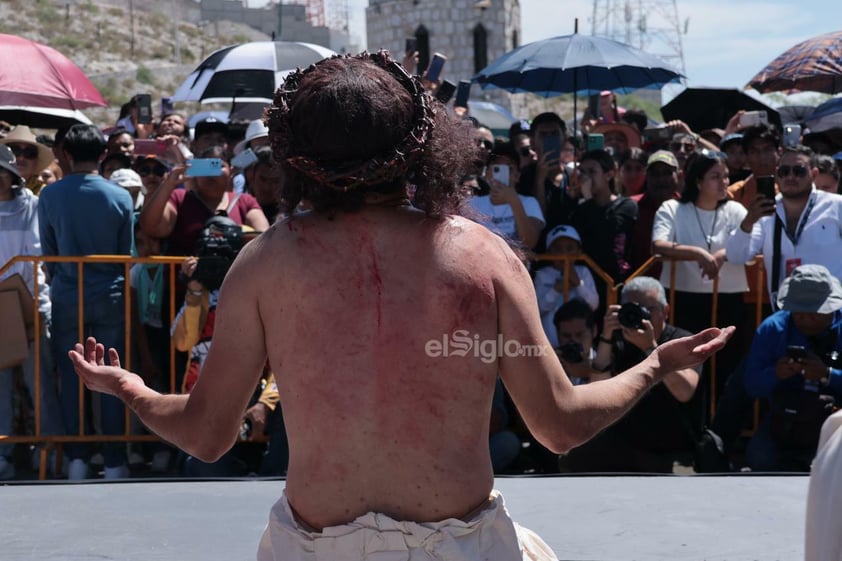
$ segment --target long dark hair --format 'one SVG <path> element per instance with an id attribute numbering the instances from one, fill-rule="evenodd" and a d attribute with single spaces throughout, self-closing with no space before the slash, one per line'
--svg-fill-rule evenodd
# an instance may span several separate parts
<path id="1" fill-rule="evenodd" d="M 684 174 L 684 186 L 680 198 L 680 203 L 695 203 L 700 195 L 699 183 L 707 172 L 717 164 L 721 164 L 726 165 L 727 155 L 721 152 L 716 152 L 706 149 L 702 149 L 694 152 L 689 156 L 685 165 Z M 717 207 L 726 203 L 729 199 L 725 198 L 717 202 Z"/>
<path id="2" fill-rule="evenodd" d="M 423 91 L 423 87 L 384 52 L 372 55 L 336 56 L 291 75 L 276 93 L 274 105 L 268 112 L 268 126 L 273 155 L 285 174 L 281 195 L 282 206 L 291 214 L 302 199 L 309 201 L 316 212 L 353 211 L 363 208 L 367 193 L 398 194 L 406 190 L 407 182 L 416 185 L 414 204 L 433 217 L 456 213 L 467 194 L 457 181 L 469 168 L 477 149 L 473 139 L 473 130 L 467 122 L 448 116 L 443 106 Z"/>

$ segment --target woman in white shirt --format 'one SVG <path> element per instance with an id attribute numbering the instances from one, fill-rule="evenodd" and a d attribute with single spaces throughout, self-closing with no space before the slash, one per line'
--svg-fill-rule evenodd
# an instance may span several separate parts
<path id="1" fill-rule="evenodd" d="M 675 325 L 694 332 L 698 332 L 712 325 L 714 278 L 718 278 L 717 326 L 740 325 L 744 317 L 744 293 L 748 288 L 744 265 L 726 262 L 725 246 L 730 233 L 739 226 L 748 211 L 742 205 L 729 199 L 727 192 L 729 178 L 725 154 L 704 149 L 691 155 L 684 170 L 685 185 L 680 200 L 668 200 L 661 205 L 655 216 L 652 235 L 653 252 L 671 260 L 665 261 L 660 280 L 668 291 L 671 286 L 671 269 L 675 267 Z M 724 382 L 740 358 L 742 343 L 734 336 L 725 349 L 717 354 L 717 397 L 721 392 Z"/>

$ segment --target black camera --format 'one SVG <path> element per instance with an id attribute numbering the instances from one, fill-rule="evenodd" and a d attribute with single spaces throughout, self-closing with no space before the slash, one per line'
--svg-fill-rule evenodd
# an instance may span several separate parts
<path id="1" fill-rule="evenodd" d="M 584 361 L 583 355 L 584 351 L 583 347 L 580 343 L 574 342 L 570 342 L 563 345 L 558 349 L 557 353 L 561 360 L 570 364 L 578 364 Z"/>
<path id="2" fill-rule="evenodd" d="M 643 327 L 643 320 L 651 320 L 651 315 L 648 309 L 637 303 L 633 302 L 627 302 L 622 305 L 618 312 L 618 322 L 624 327 L 628 328 L 639 329 Z"/>
<path id="3" fill-rule="evenodd" d="M 214 216 L 207 221 L 196 242 L 197 267 L 192 277 L 209 290 L 215 290 L 220 287 L 230 267 L 243 245 L 242 228 L 227 216 Z"/>

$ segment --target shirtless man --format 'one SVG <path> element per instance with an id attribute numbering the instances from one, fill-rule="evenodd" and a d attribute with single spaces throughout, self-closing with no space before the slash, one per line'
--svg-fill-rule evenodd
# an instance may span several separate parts
<path id="1" fill-rule="evenodd" d="M 455 182 L 474 156 L 469 126 L 452 120 L 400 67 L 381 54 L 331 58 L 287 78 L 268 117 L 273 151 L 284 171 L 283 202 L 290 210 L 305 196 L 315 210 L 280 221 L 242 250 L 224 282 L 218 304 L 214 343 L 194 390 L 189 395 L 162 395 L 144 386 L 141 378 L 120 368 L 118 356 L 90 339 L 69 353 L 88 388 L 120 396 L 151 430 L 203 461 L 214 462 L 235 442 L 241 417 L 267 357 L 278 382 L 291 449 L 285 494 L 275 505 L 257 557 L 261 560 L 302 559 L 356 559 L 403 550 L 396 558 L 429 559 L 438 554 L 450 559 L 556 559 L 540 538 L 512 522 L 494 485 L 487 438 L 490 409 L 498 370 L 530 429 L 545 446 L 559 453 L 582 443 L 624 414 L 663 374 L 702 362 L 723 346 L 731 331 L 714 329 L 658 347 L 640 366 L 602 383 L 572 387 L 544 334 L 530 277 L 518 257 L 501 239 L 475 223 L 454 215 L 463 197 Z M 465 357 L 444 352 L 439 343 L 462 329 L 480 341 L 505 340 L 549 351 L 485 360 L 468 351 Z M 406 176 L 415 186 L 416 210 L 406 200 Z"/>

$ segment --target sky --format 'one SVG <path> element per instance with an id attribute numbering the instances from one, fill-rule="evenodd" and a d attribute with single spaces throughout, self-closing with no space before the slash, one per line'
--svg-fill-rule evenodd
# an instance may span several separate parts
<path id="1" fill-rule="evenodd" d="M 707 87 L 743 88 L 757 72 L 788 48 L 815 35 L 842 29 L 842 20 L 838 0 L 811 0 L 807 3 L 788 0 L 677 0 L 678 20 L 687 23 L 687 33 L 681 36 L 688 86 Z M 591 34 L 593 2 L 589 0 L 520 0 L 523 44 L 555 36 L 573 33 L 575 17 L 579 19 L 579 33 Z M 365 9 L 368 0 L 349 0 L 351 34 L 362 35 L 365 25 Z M 630 0 L 633 5 L 658 5 L 672 8 L 671 1 Z M 664 102 L 680 91 L 682 87 L 670 87 L 664 92 Z M 602 0 L 599 4 L 624 5 L 622 0 Z M 654 41 L 648 50 L 657 55 L 658 44 Z"/>

